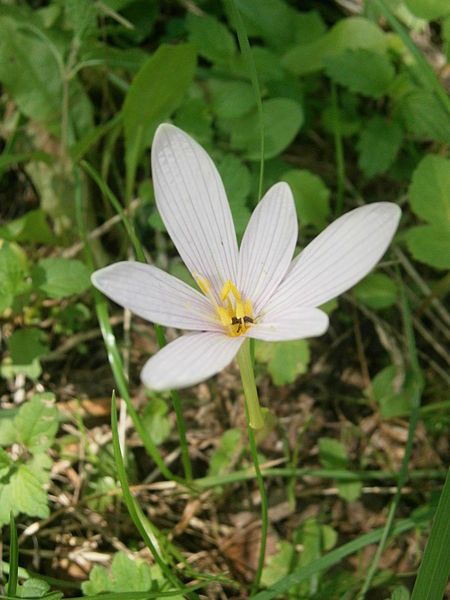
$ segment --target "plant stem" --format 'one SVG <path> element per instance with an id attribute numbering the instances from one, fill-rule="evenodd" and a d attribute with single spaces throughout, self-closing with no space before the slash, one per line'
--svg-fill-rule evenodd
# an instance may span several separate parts
<path id="1" fill-rule="evenodd" d="M 251 591 L 251 596 L 255 593 L 259 587 L 265 560 L 266 547 L 268 527 L 268 501 L 262 473 L 260 467 L 254 431 L 256 429 L 262 428 L 264 424 L 264 418 L 259 403 L 255 380 L 249 340 L 246 340 L 241 347 L 237 357 L 239 367 L 245 396 L 245 409 L 250 450 L 251 455 L 255 470 L 256 477 L 261 499 L 261 537 L 257 569 Z"/>
<path id="2" fill-rule="evenodd" d="M 249 420 L 249 426 L 253 429 L 261 429 L 264 425 L 264 418 L 260 406 L 255 381 L 252 361 L 251 357 L 249 340 L 245 340 L 240 349 L 237 355 L 237 359 L 241 375 L 241 377 Z"/>

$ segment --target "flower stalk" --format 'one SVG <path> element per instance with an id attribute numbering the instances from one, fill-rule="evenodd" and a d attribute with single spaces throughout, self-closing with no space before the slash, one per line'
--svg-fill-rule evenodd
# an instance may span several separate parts
<path id="1" fill-rule="evenodd" d="M 249 424 L 252 429 L 261 429 L 264 425 L 264 419 L 259 402 L 250 350 L 250 342 L 248 338 L 242 345 L 237 355 L 237 359 L 241 375 L 242 382 L 248 414 Z"/>

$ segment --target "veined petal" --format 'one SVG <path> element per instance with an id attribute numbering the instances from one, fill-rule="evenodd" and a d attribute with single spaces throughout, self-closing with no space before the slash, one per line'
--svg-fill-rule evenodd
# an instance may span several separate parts
<path id="1" fill-rule="evenodd" d="M 270 310 L 264 314 L 261 321 L 259 321 L 247 331 L 246 335 L 253 338 L 268 341 L 283 341 L 307 338 L 322 335 L 328 329 L 329 323 L 328 316 L 324 312 L 316 308 L 300 307 L 284 311 L 276 310 L 278 309 Z"/>
<path id="2" fill-rule="evenodd" d="M 213 311 L 211 303 L 201 294 L 188 285 L 169 274 L 153 266 L 131 261 L 126 261 L 113 264 L 97 271 L 92 276 L 92 282 L 95 287 L 119 305 L 129 309 L 137 315 L 147 320 L 166 326 L 194 330 L 220 330 L 221 328 Z"/>
<path id="3" fill-rule="evenodd" d="M 245 337 L 230 337 L 221 333 L 209 332 L 184 334 L 163 348 L 146 363 L 141 373 L 141 378 L 144 384 L 151 389 L 159 391 L 170 389 L 176 389 L 194 385 L 216 374 L 228 365 L 233 359 Z"/>
<path id="4" fill-rule="evenodd" d="M 173 125 L 163 124 L 158 127 L 154 139 L 152 149 L 152 170 L 156 201 L 158 209 L 169 233 L 181 257 L 193 275 L 203 277 L 210 282 L 217 296 L 225 282 L 229 280 L 236 281 L 238 252 L 235 230 L 229 206 L 221 178 L 211 159 L 202 147 L 188 135 Z"/>
<path id="5" fill-rule="evenodd" d="M 296 212 L 292 193 L 287 183 L 281 182 L 271 187 L 254 210 L 243 237 L 239 254 L 238 288 L 244 296 L 250 298 L 256 315 L 272 294 L 286 273 L 292 258 L 298 234 L 298 228 Z"/>
<path id="6" fill-rule="evenodd" d="M 337 219 L 309 244 L 293 262 L 280 286 L 270 300 L 267 309 L 283 310 L 293 306 L 319 306 L 349 289 L 369 273 L 385 252 L 395 233 L 401 214 L 399 207 L 391 203 L 381 202 L 360 207 L 349 212 Z"/>

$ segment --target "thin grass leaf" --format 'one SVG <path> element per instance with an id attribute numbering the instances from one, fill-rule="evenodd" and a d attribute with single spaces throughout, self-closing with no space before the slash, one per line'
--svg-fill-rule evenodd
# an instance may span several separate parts
<path id="1" fill-rule="evenodd" d="M 381 528 L 365 534 L 350 542 L 345 544 L 303 567 L 298 568 L 288 575 L 282 578 L 265 590 L 252 597 L 252 600 L 271 600 L 286 592 L 293 587 L 322 571 L 330 568 L 339 563 L 345 558 L 359 551 L 367 546 L 378 542 L 382 538 L 385 528 Z M 432 518 L 432 513 L 430 511 L 414 518 L 405 519 L 397 522 L 391 529 L 391 537 L 395 537 L 417 527 L 422 525 Z"/>
<path id="2" fill-rule="evenodd" d="M 104 195 L 110 202 L 120 217 L 132 245 L 136 257 L 138 261 L 146 263 L 145 253 L 141 243 L 135 232 L 133 225 L 118 199 L 100 175 L 90 164 L 85 161 L 81 161 L 81 165 L 96 183 Z M 186 428 L 182 408 L 181 399 L 177 390 L 170 390 L 169 392 L 176 416 L 177 427 L 180 440 L 181 457 L 186 480 L 191 482 L 192 478 L 192 468 L 186 434 Z M 159 324 L 154 324 L 155 330 L 159 347 L 162 348 L 166 345 L 166 340 L 163 328 Z"/>
<path id="3" fill-rule="evenodd" d="M 117 471 L 123 494 L 123 499 L 130 515 L 143 540 L 149 549 L 156 562 L 165 576 L 167 580 L 180 590 L 184 586 L 172 572 L 162 558 L 160 553 L 147 530 L 148 522 L 131 493 L 129 486 L 124 463 L 121 451 L 118 431 L 117 410 L 117 406 L 115 392 L 113 391 L 111 402 L 111 424 L 114 455 Z"/>
<path id="4" fill-rule="evenodd" d="M 359 600 L 363 600 L 370 587 L 377 570 L 382 555 L 385 549 L 393 523 L 395 514 L 401 498 L 401 491 L 408 478 L 408 471 L 409 463 L 412 453 L 415 434 L 420 415 L 420 407 L 423 384 L 423 378 L 418 360 L 411 315 L 403 284 L 398 271 L 398 285 L 401 292 L 401 306 L 408 353 L 409 368 L 411 375 L 411 412 L 408 430 L 408 434 L 404 454 L 397 481 L 397 489 L 389 509 L 387 520 L 377 550 L 368 570 L 363 586 L 357 598 Z"/>
<path id="5" fill-rule="evenodd" d="M 13 513 L 11 511 L 10 516 L 10 569 L 6 591 L 7 595 L 15 596 L 17 591 L 18 577 L 18 567 L 19 553 L 17 531 Z"/>
<path id="6" fill-rule="evenodd" d="M 102 295 L 97 290 L 93 290 L 97 315 L 111 368 L 120 393 L 126 404 L 128 412 L 139 435 L 147 451 L 164 476 L 168 479 L 179 480 L 167 467 L 159 452 L 157 447 L 149 436 L 140 419 L 132 403 L 128 390 L 128 386 L 124 372 L 122 361 L 110 323 L 106 301 Z M 80 237 L 83 240 L 86 260 L 90 269 L 94 271 L 94 263 L 91 249 L 87 237 L 82 211 L 81 188 L 78 170 L 75 170 L 76 192 L 76 208 L 78 225 Z"/>
<path id="7" fill-rule="evenodd" d="M 419 570 L 412 594 L 411 600 L 440 600 L 444 597 L 445 590 L 450 572 L 450 501 L 450 471 L 449 469 L 441 494 L 430 534 Z"/>
<path id="8" fill-rule="evenodd" d="M 440 83 L 435 72 L 425 58 L 422 53 L 417 47 L 406 30 L 391 11 L 385 0 L 374 0 L 381 12 L 393 29 L 399 36 L 416 61 L 423 85 L 430 91 L 434 92 L 450 116 L 450 100 L 446 92 Z"/>

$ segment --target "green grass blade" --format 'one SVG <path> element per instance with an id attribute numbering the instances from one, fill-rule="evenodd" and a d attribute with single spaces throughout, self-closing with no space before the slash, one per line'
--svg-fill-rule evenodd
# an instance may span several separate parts
<path id="1" fill-rule="evenodd" d="M 131 493 L 129 486 L 124 463 L 121 451 L 118 431 L 117 410 L 117 406 L 115 393 L 113 391 L 111 402 L 111 424 L 114 455 L 117 471 L 123 494 L 123 498 L 131 518 L 148 548 L 167 580 L 179 589 L 183 587 L 181 583 L 163 560 L 159 551 L 152 540 L 147 530 L 146 521 L 149 522 L 144 516 Z"/>
<path id="2" fill-rule="evenodd" d="M 412 453 L 415 433 L 420 415 L 420 407 L 423 384 L 423 378 L 418 361 L 411 315 L 403 284 L 399 275 L 398 276 L 399 288 L 401 292 L 401 303 L 405 334 L 408 352 L 408 358 L 412 384 L 411 387 L 411 412 L 408 430 L 408 434 L 403 458 L 398 477 L 397 485 L 397 489 L 391 504 L 383 533 L 374 557 L 367 572 L 363 586 L 358 596 L 358 600 L 363 600 L 370 587 L 377 570 L 382 555 L 385 549 L 393 523 L 395 514 L 401 498 L 402 489 L 408 478 L 408 469 L 409 463 Z"/>
<path id="3" fill-rule="evenodd" d="M 441 494 L 430 534 L 414 587 L 411 600 L 442 600 L 450 572 L 450 471 L 449 469 Z"/>
<path id="4" fill-rule="evenodd" d="M 13 514 L 11 511 L 10 516 L 10 552 L 9 563 L 10 567 L 8 581 L 6 591 L 7 595 L 15 596 L 17 591 L 18 577 L 18 569 L 19 553 L 17 531 Z"/>
<path id="5" fill-rule="evenodd" d="M 169 470 L 161 456 L 157 447 L 149 436 L 140 419 L 132 403 L 128 390 L 128 386 L 123 367 L 122 361 L 110 323 L 106 301 L 103 296 L 95 288 L 93 291 L 97 315 L 111 368 L 120 394 L 126 403 L 128 412 L 139 435 L 147 451 L 164 476 L 168 479 L 178 480 L 174 474 Z M 87 234 L 83 218 L 81 191 L 81 186 L 79 180 L 79 173 L 75 169 L 76 193 L 76 209 L 78 225 L 80 236 L 84 243 L 85 255 L 87 263 L 91 270 L 95 269 L 94 262 L 91 249 L 87 238 Z"/>
<path id="6" fill-rule="evenodd" d="M 282 578 L 268 588 L 264 591 L 252 597 L 252 600 L 271 600 L 285 593 L 294 586 L 310 578 L 321 571 L 328 569 L 339 563 L 345 558 L 359 551 L 367 546 L 378 542 L 382 538 L 385 528 L 381 528 L 363 535 L 352 541 L 345 544 L 314 561 L 306 565 L 295 570 L 290 574 Z M 431 511 L 414 518 L 405 519 L 398 522 L 391 528 L 391 536 L 394 537 L 404 533 L 421 525 L 433 517 Z"/>
<path id="7" fill-rule="evenodd" d="M 108 199 L 115 210 L 120 217 L 132 245 L 137 260 L 146 263 L 145 253 L 141 243 L 135 232 L 132 222 L 125 211 L 117 198 L 98 172 L 90 164 L 85 161 L 79 162 L 83 168 L 95 182 L 106 198 Z M 169 392 L 176 416 L 177 426 L 180 442 L 181 457 L 186 480 L 192 481 L 192 470 L 186 434 L 186 428 L 182 408 L 181 398 L 179 394 L 175 389 Z M 159 325 L 155 324 L 155 331 L 160 349 L 166 345 L 166 340 L 163 328 Z"/>
<path id="8" fill-rule="evenodd" d="M 260 167 L 258 193 L 258 199 L 261 199 L 263 192 L 264 168 L 265 127 L 264 126 L 264 114 L 261 93 L 255 64 L 244 23 L 240 13 L 234 0 L 227 0 L 233 19 L 240 47 L 251 81 L 254 92 L 257 105 L 259 121 L 260 137 Z"/>
<path id="9" fill-rule="evenodd" d="M 423 85 L 430 91 L 434 92 L 439 99 L 441 103 L 450 116 L 450 100 L 445 90 L 440 83 L 435 72 L 422 53 L 417 47 L 406 30 L 391 11 L 385 0 L 374 0 L 385 18 L 392 28 L 399 36 L 402 40 L 404 44 L 416 61 Z"/>

